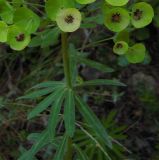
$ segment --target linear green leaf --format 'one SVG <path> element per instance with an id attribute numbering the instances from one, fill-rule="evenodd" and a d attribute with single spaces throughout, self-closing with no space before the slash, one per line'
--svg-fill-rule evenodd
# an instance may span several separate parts
<path id="1" fill-rule="evenodd" d="M 78 51 L 74 46 L 74 45 L 71 44 L 69 50 L 70 48 L 71 54 L 72 52 L 71 56 L 72 60 L 74 59 L 76 61 L 80 63 L 82 63 L 92 68 L 94 68 L 98 70 L 103 72 L 108 73 L 114 72 L 114 69 L 106 65 L 99 62 L 97 62 L 93 60 L 87 58 L 82 55 L 87 55 L 85 54 L 80 54 L 82 53 Z"/>
<path id="2" fill-rule="evenodd" d="M 83 57 L 78 55 L 78 57 L 76 57 L 79 62 L 82 63 L 86 64 L 88 66 L 96 69 L 103 72 L 108 73 L 114 72 L 114 69 L 109 67 L 105 65 L 100 63 L 93 60 L 87 59 L 89 58 L 85 58 Z"/>
<path id="3" fill-rule="evenodd" d="M 57 90 L 48 96 L 35 107 L 28 115 L 28 119 L 30 119 L 36 116 L 40 113 L 44 111 L 47 107 L 53 103 L 61 92 L 61 91 L 65 89 L 63 87 L 58 89 Z"/>
<path id="4" fill-rule="evenodd" d="M 60 81 L 45 81 L 47 82 L 43 82 L 36 85 L 31 88 L 32 89 L 46 88 L 51 87 L 55 87 L 61 85 L 59 86 L 64 85 L 64 83 Z"/>
<path id="5" fill-rule="evenodd" d="M 101 85 L 116 86 L 127 86 L 125 84 L 117 80 L 113 80 L 103 79 L 95 79 L 97 80 L 92 80 L 86 81 L 81 84 L 77 84 L 76 86 L 86 86 L 97 85 Z"/>
<path id="6" fill-rule="evenodd" d="M 47 130 L 45 130 L 45 131 L 41 133 L 37 139 L 35 144 L 31 147 L 31 149 L 25 152 L 18 160 L 32 160 L 33 159 L 35 154 L 47 144 L 51 142 L 50 141 Z"/>
<path id="7" fill-rule="evenodd" d="M 63 139 L 55 155 L 54 160 L 63 160 L 65 153 L 67 149 L 68 136 L 66 134 L 63 138 Z"/>
<path id="8" fill-rule="evenodd" d="M 42 96 L 46 95 L 50 93 L 55 89 L 53 88 L 44 88 L 46 89 L 37 90 L 27 94 L 27 95 L 19 97 L 18 100 L 23 99 L 33 99 L 38 98 Z"/>
<path id="9" fill-rule="evenodd" d="M 102 139 L 109 148 L 112 148 L 112 143 L 107 132 L 106 131 L 106 130 L 103 125 L 102 125 L 100 121 L 96 116 L 85 102 L 78 96 L 76 96 L 76 98 L 77 106 L 80 112 L 86 121 L 94 131 L 98 137 Z"/>
<path id="10" fill-rule="evenodd" d="M 55 130 L 58 122 L 59 120 L 59 115 L 61 108 L 64 98 L 64 94 L 66 90 L 64 88 L 62 91 L 58 93 L 56 100 L 55 99 L 53 106 L 52 104 L 52 108 L 48 124 L 48 127 L 50 139 L 54 139 L 55 134 Z"/>
<path id="11" fill-rule="evenodd" d="M 32 154 L 33 155 L 34 155 L 42 148 L 49 143 L 50 143 L 50 140 L 48 135 L 48 131 L 46 130 L 43 132 L 42 132 L 35 144 L 34 144 L 30 150 L 30 151 Z"/>
<path id="12" fill-rule="evenodd" d="M 90 133 L 86 130 L 80 125 L 78 125 L 83 132 L 94 142 L 95 142 L 98 147 L 104 154 L 107 158 L 107 160 L 112 160 L 108 153 L 107 154 L 107 150 L 106 150 L 105 146 L 104 146 L 101 144 L 100 143 L 98 139 L 97 139 Z M 90 153 L 89 156 L 90 160 L 91 159 L 93 158 L 90 158 L 91 157 L 94 155 L 94 149 L 96 148 L 92 148 L 91 144 L 89 142 L 90 148 L 91 151 L 92 149 L 91 153 L 89 152 Z M 88 150 L 87 148 L 87 152 L 88 154 Z"/>
<path id="13" fill-rule="evenodd" d="M 67 92 L 65 100 L 64 115 L 64 119 L 67 136 L 68 135 L 71 137 L 73 137 L 75 129 L 75 103 L 74 94 L 72 90 L 70 88 Z"/>

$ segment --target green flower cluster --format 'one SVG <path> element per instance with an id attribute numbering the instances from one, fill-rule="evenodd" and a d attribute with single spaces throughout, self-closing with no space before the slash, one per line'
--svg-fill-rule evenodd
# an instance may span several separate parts
<path id="1" fill-rule="evenodd" d="M 20 7 L 21 6 L 16 7 L 12 6 L 9 2 L 5 0 L 1 0 L 0 3 L 0 15 L 1 19 L 0 24 L 0 42 L 5 43 L 6 43 L 14 50 L 22 50 L 30 43 L 31 37 L 30 35 L 35 32 L 38 28 L 40 24 L 40 19 L 38 15 L 37 15 L 31 10 L 24 6 Z"/>
<path id="2" fill-rule="evenodd" d="M 30 9 L 22 1 L 16 5 L 12 4 L 6 0 L 0 0 L 0 19 L 1 17 L 0 26 L 0 42 L 9 44 L 12 49 L 17 50 L 23 50 L 30 43 L 31 39 L 31 34 L 35 34 L 41 23 L 43 19 L 40 19 L 40 17 Z M 125 30 L 133 28 L 142 28 L 150 24 L 154 16 L 154 11 L 150 4 L 145 2 L 141 2 L 129 4 L 129 0 L 106 0 L 101 4 L 101 8 L 103 15 L 103 24 L 111 31 L 116 33 L 116 35 L 121 35 Z M 82 20 L 82 15 L 77 6 L 82 5 L 86 5 L 97 1 L 95 0 L 47 0 L 45 3 L 46 18 L 48 18 L 57 25 L 59 29 L 63 32 L 73 32 L 80 28 Z M 125 41 L 124 36 L 119 36 L 121 37 L 119 40 L 117 39 L 114 40 L 115 44 L 113 48 L 114 53 L 121 55 L 125 55 L 127 59 L 130 63 L 137 63 L 142 62 L 145 56 L 146 49 L 144 45 L 139 43 L 134 45 L 130 47 L 128 41 Z"/>
<path id="3" fill-rule="evenodd" d="M 154 16 L 154 12 L 153 9 L 149 3 L 143 2 L 134 3 L 133 5 L 129 5 L 129 7 L 127 7 L 129 0 L 105 0 L 103 5 L 102 3 L 103 18 L 103 22 L 108 29 L 114 32 L 120 33 L 128 28 L 133 26 L 135 28 L 142 28 L 146 26 L 151 23 Z M 64 32 L 73 32 L 80 28 L 81 20 L 82 18 L 81 14 L 79 10 L 75 8 L 75 3 L 84 4 L 89 4 L 95 2 L 95 0 L 76 0 L 76 3 L 74 0 L 69 0 L 66 4 L 64 0 L 62 4 L 59 0 L 48 0 L 46 3 L 46 11 L 48 15 L 52 20 L 56 22 L 59 28 Z M 143 61 L 145 57 L 146 51 L 144 44 L 139 43 L 134 45 L 130 47 L 129 46 L 128 42 L 124 41 L 124 35 L 122 40 L 121 38 L 119 42 L 115 40 L 115 44 L 113 48 L 114 53 L 118 54 L 119 55 L 125 55 L 127 59 L 130 63 L 139 63 Z M 130 10 L 126 9 L 130 7 Z"/>
<path id="4" fill-rule="evenodd" d="M 135 28 L 142 28 L 146 26 L 151 23 L 154 16 L 154 12 L 153 9 L 149 3 L 143 2 L 136 3 L 131 6 L 131 10 L 129 11 L 123 7 L 116 7 L 118 6 L 122 6 L 128 3 L 128 0 L 123 0 L 115 2 L 115 0 L 106 0 L 107 3 L 105 4 L 103 8 L 104 12 L 104 20 L 105 26 L 109 29 L 114 32 L 120 32 L 125 29 L 130 25 L 130 21 Z"/>
<path id="5" fill-rule="evenodd" d="M 131 63 L 138 63 L 142 62 L 145 58 L 146 53 L 146 49 L 144 45 L 140 43 L 129 46 L 129 42 L 125 39 L 125 35 L 122 34 L 127 32 L 125 31 L 132 27 L 137 28 L 143 28 L 148 25 L 152 22 L 154 16 L 154 12 L 153 9 L 149 3 L 143 2 L 134 3 L 134 4 L 129 6 L 130 10 L 127 9 L 128 0 L 118 0 L 120 1 L 112 0 L 106 0 L 106 2 L 103 6 L 104 22 L 105 26 L 110 30 L 114 32 L 117 32 L 116 36 L 114 40 L 115 43 L 113 49 L 114 53 L 118 55 L 124 55 L 130 64 Z"/>

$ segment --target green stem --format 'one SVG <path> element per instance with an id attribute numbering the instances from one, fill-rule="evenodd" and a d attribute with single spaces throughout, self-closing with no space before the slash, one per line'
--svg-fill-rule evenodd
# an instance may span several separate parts
<path id="1" fill-rule="evenodd" d="M 97 46 L 105 42 L 113 39 L 114 37 L 115 36 L 107 38 L 94 42 L 93 42 L 85 46 L 84 45 L 84 49 Z M 83 48 L 78 48 L 78 50 L 81 50 Z"/>
<path id="2" fill-rule="evenodd" d="M 72 160 L 73 151 L 72 140 L 70 137 L 68 140 L 67 149 L 64 159 L 65 160 Z"/>
<path id="3" fill-rule="evenodd" d="M 62 50 L 63 62 L 64 68 L 64 72 L 66 80 L 67 86 L 68 88 L 72 88 L 71 72 L 70 71 L 70 62 L 68 50 L 68 44 L 67 33 L 63 33 L 61 34 Z M 68 140 L 67 149 L 64 159 L 65 160 L 71 160 L 72 158 L 73 153 L 72 140 L 70 137 Z"/>
<path id="4" fill-rule="evenodd" d="M 70 69 L 69 59 L 68 46 L 67 37 L 67 33 L 62 33 L 61 37 L 62 45 L 62 52 L 63 58 L 64 72 L 66 80 L 67 86 L 70 88 L 72 88 L 71 76 Z"/>

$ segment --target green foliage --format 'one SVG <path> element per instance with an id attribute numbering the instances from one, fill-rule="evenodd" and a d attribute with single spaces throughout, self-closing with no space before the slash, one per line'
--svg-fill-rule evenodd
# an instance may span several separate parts
<path id="1" fill-rule="evenodd" d="M 0 21 L 0 42 L 6 42 L 7 40 L 8 31 L 8 27 L 6 23 L 2 21 Z"/>
<path id="2" fill-rule="evenodd" d="M 64 0 L 57 0 L 51 1 L 53 0 L 48 0 L 46 3 L 45 7 L 46 11 L 47 14 L 50 19 L 54 21 L 56 20 L 56 17 L 59 11 L 64 8 L 70 8 L 74 7 L 75 3 L 74 0 L 66 0 L 68 1 Z"/>
<path id="3" fill-rule="evenodd" d="M 74 136 L 75 128 L 75 99 L 73 91 L 71 89 L 69 90 L 68 91 L 65 102 L 64 118 L 65 125 L 67 136 L 68 134 L 71 138 L 72 137 Z"/>
<path id="4" fill-rule="evenodd" d="M 8 24 L 12 24 L 13 22 L 14 9 L 13 6 L 12 6 L 5 0 L 1 0 L 0 3 L 0 16 L 2 20 Z"/>
<path id="5" fill-rule="evenodd" d="M 30 34 L 36 32 L 36 31 L 38 28 L 40 24 L 40 18 L 33 12 L 29 9 L 25 7 L 21 7 L 17 9 L 14 14 L 14 18 L 13 20 L 15 24 L 16 25 L 24 32 L 28 34 Z"/>
<path id="6" fill-rule="evenodd" d="M 78 97 L 76 97 L 77 103 L 78 106 L 79 104 L 79 109 L 84 118 L 89 125 L 89 127 L 90 125 L 98 137 L 100 137 L 106 145 L 110 148 L 112 148 L 112 144 L 110 139 L 107 133 L 102 125 L 98 119 L 85 103 Z"/>
<path id="7" fill-rule="evenodd" d="M 63 140 L 61 142 L 60 146 L 59 146 L 55 155 L 54 160 L 60 160 L 64 158 L 65 153 L 67 150 L 67 146 L 68 138 L 67 133 L 65 136 L 64 134 Z"/>
<path id="8" fill-rule="evenodd" d="M 111 5 L 114 6 L 122 6 L 128 3 L 129 0 L 118 0 L 120 1 L 112 0 L 104 0 L 107 2 Z"/>
<path id="9" fill-rule="evenodd" d="M 116 140 L 126 138 L 121 133 L 124 127 L 119 127 L 114 124 L 114 119 L 115 113 L 111 112 L 106 120 L 104 119 L 103 124 L 94 113 L 83 98 L 81 91 L 82 87 L 104 86 L 123 87 L 127 86 L 116 79 L 102 79 L 84 80 L 79 83 L 78 80 L 79 75 L 77 66 L 81 63 L 105 73 L 110 73 L 114 71 L 114 69 L 82 55 L 83 51 L 83 46 L 79 49 L 74 46 L 69 44 L 67 33 L 76 31 L 80 28 L 92 28 L 99 24 L 104 26 L 112 32 L 113 36 L 93 43 L 84 48 L 97 46 L 101 43 L 110 40 L 114 41 L 113 51 L 118 55 L 125 58 L 126 62 L 133 63 L 140 63 L 144 61 L 146 56 L 146 47 L 142 42 L 136 43 L 130 37 L 131 31 L 140 28 L 144 28 L 152 22 L 154 15 L 153 7 L 146 2 L 131 3 L 127 0 L 105 0 L 104 2 L 92 0 L 48 0 L 44 2 L 46 4 L 36 4 L 19 0 L 10 1 L 4 0 L 0 0 L 0 15 L 1 19 L 0 24 L 0 41 L 9 45 L 11 49 L 19 51 L 23 50 L 28 46 L 33 49 L 33 47 L 39 47 L 47 49 L 52 45 L 56 44 L 60 41 L 58 36 L 62 36 L 61 43 L 64 72 L 65 77 L 63 81 L 51 81 L 43 82 L 34 86 L 25 95 L 17 99 L 20 100 L 24 99 L 33 101 L 36 100 L 37 104 L 28 114 L 28 120 L 32 119 L 49 110 L 49 113 L 47 126 L 42 132 L 30 137 L 33 137 L 35 141 L 31 148 L 23 153 L 19 160 L 34 160 L 38 152 L 43 148 L 49 145 L 55 146 L 56 152 L 53 160 L 61 160 L 67 157 L 72 157 L 72 149 L 76 152 L 75 156 L 77 159 L 84 160 L 92 159 L 95 157 L 100 160 L 104 159 L 108 160 L 117 159 L 121 159 L 125 156 L 122 155 L 123 149 L 127 150 Z M 84 126 L 78 123 L 79 117 L 74 114 L 79 113 L 86 123 Z M 64 124 L 64 130 L 57 132 L 58 124 L 60 123 Z M 78 138 L 83 142 L 77 142 L 75 137 L 77 132 L 81 134 Z M 98 4 L 98 11 L 92 7 L 94 3 Z M 88 7 L 89 11 L 85 13 L 85 7 Z M 81 131 L 76 131 L 76 126 L 80 128 Z M 84 146 L 85 152 L 82 151 Z M 89 147 L 85 145 L 89 143 Z M 30 7 L 31 5 L 35 7 Z"/>
<path id="10" fill-rule="evenodd" d="M 106 160 L 113 159 L 120 159 L 122 160 L 124 157 L 123 153 L 125 149 L 126 150 L 128 151 L 125 147 L 121 145 L 119 141 L 122 140 L 123 140 L 127 137 L 121 132 L 127 127 L 125 126 L 118 126 L 115 121 L 115 116 L 116 118 L 117 112 L 115 111 L 111 111 L 108 116 L 107 118 L 103 118 L 102 122 L 104 127 L 106 128 L 111 139 L 115 139 L 114 143 L 113 144 L 113 149 L 112 151 L 108 148 L 104 146 L 103 141 L 101 141 L 99 137 L 96 136 L 94 131 L 93 131 L 91 126 L 86 126 L 84 123 L 82 127 L 81 125 L 77 131 L 76 130 L 75 142 L 79 144 L 80 148 L 84 148 L 84 150 L 82 150 L 83 154 L 82 156 L 87 158 L 84 159 L 94 160 L 92 159 L 103 160 L 108 159 Z M 104 152 L 105 150 L 106 152 L 106 153 Z M 79 149 L 78 147 L 77 150 Z M 103 149 L 104 147 L 104 151 Z"/>
<path id="11" fill-rule="evenodd" d="M 87 4 L 95 2 L 97 0 L 76 0 L 78 3 L 83 4 Z"/>
<path id="12" fill-rule="evenodd" d="M 138 63 L 143 62 L 145 57 L 146 51 L 145 46 L 144 45 L 139 43 L 140 44 L 136 44 L 130 48 L 129 49 L 127 53 L 126 54 L 127 60 L 131 63 Z"/>

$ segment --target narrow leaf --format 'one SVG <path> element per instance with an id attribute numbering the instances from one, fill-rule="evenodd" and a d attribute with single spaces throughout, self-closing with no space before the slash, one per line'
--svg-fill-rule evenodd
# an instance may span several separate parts
<path id="1" fill-rule="evenodd" d="M 48 131 L 46 130 L 43 132 L 42 132 L 35 144 L 34 144 L 30 150 L 30 151 L 32 154 L 33 155 L 34 155 L 42 148 L 46 145 L 51 142 L 48 135 Z"/>
<path id="2" fill-rule="evenodd" d="M 31 88 L 32 89 L 45 88 L 51 87 L 55 87 L 61 85 L 65 84 L 64 83 L 60 81 L 46 81 L 48 82 L 43 82 L 36 85 Z"/>
<path id="3" fill-rule="evenodd" d="M 58 93 L 56 100 L 55 99 L 53 106 L 52 104 L 52 108 L 48 124 L 48 127 L 50 139 L 54 139 L 55 134 L 55 130 L 59 120 L 59 115 L 63 101 L 64 97 L 64 94 L 66 90 L 64 88 L 62 91 Z"/>
<path id="4" fill-rule="evenodd" d="M 106 130 L 99 120 L 89 107 L 79 96 L 76 96 L 76 98 L 77 106 L 80 112 L 86 121 L 90 126 L 99 138 L 101 138 L 109 148 L 112 148 L 112 143 L 107 132 L 106 131 Z"/>
<path id="5" fill-rule="evenodd" d="M 71 62 L 70 65 L 70 70 L 71 74 L 72 84 L 75 84 L 78 73 L 77 64 L 77 56 L 76 58 L 77 54 L 77 51 L 72 43 L 71 45 L 70 43 L 69 48 L 69 53 L 70 53 L 69 57 Z"/>
<path id="6" fill-rule="evenodd" d="M 18 100 L 23 99 L 33 99 L 38 98 L 42 96 L 46 95 L 50 93 L 55 89 L 53 88 L 44 88 L 46 89 L 37 90 L 30 93 L 24 96 L 19 97 Z"/>
<path id="7" fill-rule="evenodd" d="M 70 51 L 72 52 L 69 52 L 73 54 L 71 54 L 71 58 L 78 62 L 82 63 L 88 66 L 96 69 L 103 72 L 108 73 L 114 72 L 114 69 L 106 65 L 99 62 L 97 62 L 93 60 L 87 58 L 82 55 L 86 55 L 86 52 L 85 54 L 81 54 L 81 52 L 80 52 L 72 45 L 70 45 Z"/>
<path id="8" fill-rule="evenodd" d="M 54 99 L 55 101 L 56 99 L 59 94 L 60 92 L 61 94 L 61 92 L 64 88 L 63 87 L 58 89 L 57 90 L 48 96 L 35 107 L 28 115 L 28 119 L 30 119 L 36 116 L 42 112 L 49 106 L 53 103 Z"/>
<path id="9" fill-rule="evenodd" d="M 86 64 L 88 66 L 96 69 L 103 72 L 109 73 L 114 72 L 114 69 L 107 66 L 98 62 L 91 60 L 87 58 L 81 57 L 83 56 L 78 56 L 78 58 L 76 57 L 79 62 L 82 63 Z"/>
<path id="10" fill-rule="evenodd" d="M 66 95 L 65 105 L 64 112 L 64 119 L 67 136 L 68 135 L 71 137 L 73 137 L 75 129 L 75 101 L 73 91 L 70 89 L 69 89 Z"/>
<path id="11" fill-rule="evenodd" d="M 66 134 L 63 138 L 63 139 L 55 155 L 54 160 L 63 160 L 65 153 L 67 149 L 68 136 Z"/>
<path id="12" fill-rule="evenodd" d="M 48 133 L 49 132 L 45 131 L 41 133 L 38 137 L 35 144 L 31 147 L 31 149 L 25 152 L 18 160 L 32 160 L 34 159 L 34 155 L 47 144 L 50 143 L 50 139 L 49 138 Z"/>
<path id="13" fill-rule="evenodd" d="M 101 85 L 116 86 L 127 86 L 121 82 L 117 80 L 113 80 L 101 79 L 95 79 L 97 80 L 92 80 L 86 81 L 81 84 L 77 84 L 76 86 L 86 86 L 97 85 Z"/>

